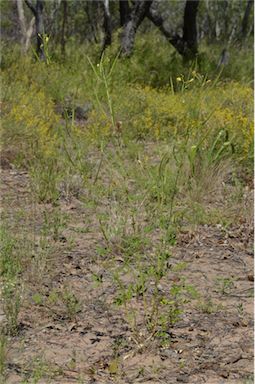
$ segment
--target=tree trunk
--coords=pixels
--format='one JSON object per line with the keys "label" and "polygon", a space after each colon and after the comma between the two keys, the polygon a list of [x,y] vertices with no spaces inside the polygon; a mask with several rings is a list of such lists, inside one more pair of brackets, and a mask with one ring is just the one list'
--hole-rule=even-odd
{"label": "tree trunk", "polygon": [[30,20],[28,28],[27,29],[23,5],[23,0],[16,0],[18,15],[21,31],[21,43],[23,52],[25,53],[27,52],[31,42],[31,36],[32,36],[35,19],[34,17]]}
{"label": "tree trunk", "polygon": [[171,30],[169,30],[165,27],[163,18],[157,12],[155,9],[149,9],[147,16],[162,33],[167,39],[171,45],[173,45],[176,50],[181,54],[182,54],[183,50],[183,39],[177,34],[176,34]]}
{"label": "tree trunk", "polygon": [[196,18],[198,9],[199,1],[200,0],[187,0],[186,2],[184,14],[183,37],[184,44],[183,55],[185,59],[193,59],[197,53],[198,49],[197,42],[197,31]]}
{"label": "tree trunk", "polygon": [[22,0],[16,0],[18,14],[20,27],[21,31],[21,43],[23,47],[24,48],[26,32],[27,30],[26,26],[26,22],[24,13],[23,4]]}
{"label": "tree trunk", "polygon": [[[84,2],[85,7],[85,11],[87,15],[88,21],[88,23],[91,29],[91,34],[94,42],[97,43],[98,43],[98,32],[97,27],[95,23],[95,21],[93,17],[93,3],[89,1],[88,2]],[[92,39],[89,40],[92,41]]]}
{"label": "tree trunk", "polygon": [[124,26],[124,28],[121,41],[121,45],[122,55],[127,57],[131,55],[134,45],[136,31],[145,17],[151,5],[152,1],[142,1],[136,0],[132,9],[130,14],[130,18]]}
{"label": "tree trunk", "polygon": [[109,6],[109,0],[104,0],[104,22],[103,26],[105,34],[104,36],[104,40],[102,49],[101,56],[106,48],[111,45],[112,39],[112,31],[111,20],[111,16]]}
{"label": "tree trunk", "polygon": [[34,30],[35,18],[33,17],[30,22],[29,25],[28,29],[27,30],[25,42],[25,48],[24,46],[25,53],[27,52],[31,44],[31,40],[32,36]]}
{"label": "tree trunk", "polygon": [[242,38],[245,39],[247,35],[248,28],[248,24],[249,18],[252,8],[254,0],[248,0],[247,3],[244,15],[242,22]]}
{"label": "tree trunk", "polygon": [[45,60],[44,44],[43,37],[45,31],[44,30],[43,10],[44,4],[44,0],[37,0],[36,5],[36,12],[37,16],[35,19],[36,26],[37,44],[37,54],[40,60]]}
{"label": "tree trunk", "polygon": [[44,4],[44,0],[37,0],[36,3],[35,8],[34,6],[31,2],[30,0],[25,0],[25,2],[35,17],[35,22],[37,41],[37,45],[36,52],[39,59],[43,61],[46,59],[44,49],[44,40],[43,42],[44,28],[43,12]]}
{"label": "tree trunk", "polygon": [[157,26],[167,39],[172,46],[183,56],[184,60],[189,60],[194,58],[197,53],[198,48],[197,45],[197,32],[196,19],[199,2],[199,0],[186,0],[184,15],[183,31],[183,35],[182,37],[170,30],[165,27],[163,18],[158,13],[155,9],[150,8],[147,13],[147,17]]}
{"label": "tree trunk", "polygon": [[218,62],[217,69],[218,69],[223,66],[227,65],[229,62],[229,53],[227,49],[228,48],[224,48],[221,53],[220,58]]}
{"label": "tree trunk", "polygon": [[62,21],[61,38],[61,53],[64,58],[65,54],[65,46],[66,42],[65,33],[67,21],[67,9],[68,3],[67,5],[67,0],[63,0],[63,17]]}
{"label": "tree trunk", "polygon": [[120,0],[119,3],[120,22],[120,26],[123,27],[130,19],[130,9],[129,5],[128,0]]}

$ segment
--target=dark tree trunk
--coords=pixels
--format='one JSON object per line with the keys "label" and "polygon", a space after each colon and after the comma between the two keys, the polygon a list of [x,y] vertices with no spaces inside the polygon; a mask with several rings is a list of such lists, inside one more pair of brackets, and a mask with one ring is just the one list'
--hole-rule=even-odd
{"label": "dark tree trunk", "polygon": [[65,34],[67,22],[67,6],[68,8],[67,0],[63,0],[63,17],[62,21],[61,38],[61,51],[63,58],[65,55],[65,49],[66,39]]}
{"label": "dark tree trunk", "polygon": [[96,43],[98,43],[98,33],[97,26],[93,17],[93,8],[95,5],[95,3],[90,2],[92,1],[87,1],[85,2],[84,3],[85,7],[85,11],[87,15],[88,21],[91,31],[92,38],[91,40],[89,36],[88,35],[89,41],[93,41]]}
{"label": "dark tree trunk", "polygon": [[37,0],[36,5],[36,14],[37,16],[35,18],[36,27],[37,41],[37,54],[40,59],[41,60],[45,60],[44,45],[43,39],[44,31],[43,9],[44,5],[44,0]]}
{"label": "dark tree trunk", "polygon": [[229,53],[227,49],[228,48],[224,48],[221,53],[220,58],[218,62],[217,69],[228,64],[229,62]]}
{"label": "dark tree trunk", "polygon": [[174,33],[172,30],[168,30],[164,25],[164,21],[160,14],[158,14],[156,10],[152,9],[149,9],[147,16],[162,33],[167,39],[181,55],[183,51],[183,39],[179,35]]}
{"label": "dark tree trunk", "polygon": [[190,59],[194,58],[197,53],[197,31],[196,18],[198,9],[199,1],[200,0],[187,0],[186,2],[184,14],[183,37],[184,45],[183,56],[187,58],[187,59],[192,58]]}
{"label": "dark tree trunk", "polygon": [[127,57],[131,55],[134,45],[136,31],[145,17],[151,5],[152,1],[142,1],[136,0],[138,1],[134,1],[134,5],[132,9],[130,14],[130,18],[124,26],[121,42],[121,45],[122,55]]}
{"label": "dark tree trunk", "polygon": [[252,8],[254,1],[255,0],[248,0],[247,3],[244,15],[242,22],[242,38],[245,39],[247,35],[248,28],[248,24],[249,18]]}
{"label": "dark tree trunk", "polygon": [[120,0],[119,3],[120,21],[120,26],[122,27],[126,24],[127,24],[130,19],[130,9],[128,0]]}
{"label": "dark tree trunk", "polygon": [[35,6],[32,4],[30,0],[25,0],[25,2],[35,16],[35,22],[37,41],[37,45],[36,52],[39,59],[43,61],[46,59],[44,51],[44,40],[43,42],[44,28],[43,12],[44,4],[44,0],[37,0]]}
{"label": "dark tree trunk", "polygon": [[111,16],[109,6],[109,0],[104,0],[104,21],[103,26],[105,35],[104,36],[104,40],[101,55],[101,57],[103,53],[106,48],[111,45],[112,41],[112,33]]}
{"label": "dark tree trunk", "polygon": [[197,53],[198,48],[197,43],[197,32],[196,19],[199,2],[199,0],[187,0],[185,6],[184,16],[183,31],[183,35],[182,37],[171,30],[167,29],[164,24],[164,21],[160,14],[154,9],[150,8],[147,13],[147,17],[157,26],[167,39],[172,46],[182,55],[185,60],[193,59]]}

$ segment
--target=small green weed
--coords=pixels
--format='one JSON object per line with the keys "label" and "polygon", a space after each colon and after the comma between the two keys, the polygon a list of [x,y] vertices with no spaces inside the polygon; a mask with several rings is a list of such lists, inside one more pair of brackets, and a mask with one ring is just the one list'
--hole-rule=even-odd
{"label": "small green weed", "polygon": [[254,382],[254,375],[252,375],[254,374],[250,375],[246,378],[244,379],[243,384],[253,384]]}
{"label": "small green weed", "polygon": [[0,259],[0,274],[6,278],[12,278],[18,275],[21,270],[20,262],[17,256],[16,249],[17,243],[14,237],[10,236],[10,229],[6,227],[2,224],[0,227],[0,242],[1,246]]}
{"label": "small green weed", "polygon": [[223,309],[223,307],[222,305],[218,305],[213,302],[212,298],[208,298],[208,299],[200,301],[197,306],[198,310],[202,312],[202,313],[211,314],[215,313]]}
{"label": "small green weed", "polygon": [[72,319],[80,312],[81,308],[81,304],[75,295],[70,289],[67,288],[63,290],[62,296],[62,300],[66,307],[68,318]]}
{"label": "small green weed", "polygon": [[234,283],[233,278],[227,278],[219,277],[218,279],[217,277],[216,283],[218,292],[222,294],[222,295],[226,295],[229,294],[234,285]]}
{"label": "small green weed", "polygon": [[2,333],[0,333],[0,380],[4,380],[5,370],[6,366],[7,350],[7,336]]}
{"label": "small green weed", "polygon": [[68,221],[68,214],[61,211],[59,206],[55,206],[57,207],[53,207],[53,209],[49,210],[45,210],[43,213],[44,220],[42,228],[42,233],[46,236],[51,236],[54,241],[57,241],[61,239],[62,233],[65,228],[66,228]]}
{"label": "small green weed", "polygon": [[56,203],[60,196],[60,191],[58,186],[61,179],[61,175],[56,161],[55,159],[49,159],[51,158],[46,159],[40,158],[30,166],[30,172],[32,183],[33,192],[39,202],[51,202]]}
{"label": "small green weed", "polygon": [[32,299],[35,304],[36,305],[41,306],[43,303],[43,296],[39,293],[35,293],[32,297]]}
{"label": "small green weed", "polygon": [[50,293],[47,300],[46,304],[53,316],[57,315],[66,317],[70,320],[74,319],[81,310],[81,303],[76,296],[69,287],[65,287],[61,289],[53,289]]}
{"label": "small green weed", "polygon": [[56,377],[63,374],[63,372],[61,368],[45,360],[45,358],[41,356],[39,356],[35,358],[29,363],[29,367],[25,368],[26,373],[25,377],[29,377],[29,379],[25,379],[22,383],[22,384],[26,384],[31,383],[36,384],[42,381],[51,382],[56,379]]}
{"label": "small green weed", "polygon": [[[143,260],[143,263],[137,263],[136,270],[132,270],[132,281],[128,284],[123,282],[120,272],[115,272],[114,279],[117,286],[118,292],[115,299],[115,304],[124,307],[127,314],[127,318],[133,331],[134,337],[138,343],[142,343],[146,340],[154,338],[158,338],[162,344],[167,344],[170,340],[171,329],[180,318],[183,312],[185,304],[194,298],[197,298],[197,293],[194,287],[187,285],[183,279],[179,284],[173,284],[167,293],[163,292],[161,287],[160,282],[167,272],[167,265],[169,257],[168,253],[159,253],[155,259],[155,263],[149,266]],[[140,330],[146,328],[146,333]]]}
{"label": "small green weed", "polygon": [[6,317],[7,322],[6,327],[6,332],[12,336],[17,335],[19,328],[19,323],[18,316],[20,311],[21,303],[21,289],[20,285],[17,280],[12,279],[11,281],[10,279],[2,283],[1,291],[1,295],[3,302],[3,307],[4,313]]}
{"label": "small green weed", "polygon": [[17,252],[18,246],[16,239],[10,235],[5,227],[1,226],[0,230],[1,250],[0,264],[1,268],[0,273],[2,278],[1,287],[1,296],[3,304],[3,310],[6,317],[6,332],[14,337],[18,332],[18,327],[19,323],[18,318],[19,313],[21,304],[21,291],[22,291],[19,280],[19,274],[21,271],[21,267],[19,257],[17,256],[21,254]]}

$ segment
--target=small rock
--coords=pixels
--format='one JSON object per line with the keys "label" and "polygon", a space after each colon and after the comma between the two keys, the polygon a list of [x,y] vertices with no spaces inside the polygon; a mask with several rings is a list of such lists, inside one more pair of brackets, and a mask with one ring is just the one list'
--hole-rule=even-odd
{"label": "small rock", "polygon": [[163,292],[163,288],[161,284],[158,284],[157,287],[158,290],[162,292]]}
{"label": "small rock", "polygon": [[160,356],[162,359],[163,360],[167,359],[168,358],[175,359],[177,358],[177,354],[174,350],[168,349],[164,349],[160,351]]}
{"label": "small rock", "polygon": [[56,108],[57,113],[59,113],[65,118],[72,118],[73,112],[74,114],[74,118],[78,120],[87,120],[88,118],[88,114],[91,110],[93,105],[89,102],[84,103],[86,104],[80,105],[72,106],[71,102],[69,101],[65,103],[67,104],[65,105],[57,105]]}
{"label": "small rock", "polygon": [[63,235],[60,235],[59,237],[59,241],[63,243],[67,242],[67,238]]}
{"label": "small rock", "polygon": [[228,378],[229,374],[230,373],[226,370],[221,370],[219,373],[221,377],[226,378]]}
{"label": "small rock", "polygon": [[177,376],[177,382],[187,383],[189,382],[189,378],[188,374],[181,374]]}
{"label": "small rock", "polygon": [[254,282],[254,274],[249,274],[248,276],[248,280],[252,282]]}

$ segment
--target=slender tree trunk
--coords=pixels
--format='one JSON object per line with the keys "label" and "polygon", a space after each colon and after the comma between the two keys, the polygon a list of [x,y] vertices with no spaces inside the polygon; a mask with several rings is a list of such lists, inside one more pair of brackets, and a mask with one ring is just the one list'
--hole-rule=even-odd
{"label": "slender tree trunk", "polygon": [[45,31],[44,30],[43,10],[44,6],[44,0],[37,0],[36,7],[36,12],[37,16],[35,19],[36,26],[37,42],[37,54],[40,59],[41,60],[45,60],[44,45],[43,36]]}
{"label": "slender tree trunk", "polygon": [[244,15],[242,22],[242,38],[245,39],[247,35],[248,28],[248,24],[249,18],[252,8],[253,4],[254,4],[254,0],[248,0],[247,3]]}
{"label": "slender tree trunk", "polygon": [[141,23],[145,17],[152,3],[152,1],[142,1],[136,0],[130,14],[130,18],[124,26],[123,35],[122,33],[121,47],[123,56],[130,56],[132,52],[134,45],[135,38],[136,32]]}
{"label": "slender tree trunk", "polygon": [[227,49],[228,48],[224,48],[221,53],[220,58],[218,62],[217,69],[218,69],[223,66],[227,65],[229,62],[229,53]]}
{"label": "slender tree trunk", "polygon": [[31,40],[32,36],[34,30],[35,18],[33,17],[30,22],[29,25],[28,29],[27,30],[25,42],[25,52],[27,52],[31,44]]}
{"label": "slender tree trunk", "polygon": [[164,35],[171,45],[173,45],[176,50],[181,54],[182,54],[183,50],[183,41],[182,37],[177,34],[176,34],[171,30],[166,28],[164,24],[164,21],[160,14],[159,15],[155,9],[149,9],[147,16],[162,33]]}
{"label": "slender tree trunk", "polygon": [[27,52],[31,42],[31,38],[32,36],[35,19],[34,17],[30,20],[28,28],[26,25],[26,22],[23,5],[23,0],[16,0],[18,15],[21,31],[21,43],[23,52],[25,53]]}
{"label": "slender tree trunk", "polygon": [[130,19],[130,9],[129,5],[128,0],[120,0],[119,3],[120,22],[120,26],[123,27]]}
{"label": "slender tree trunk", "polygon": [[165,36],[171,45],[183,56],[184,60],[189,60],[194,58],[197,53],[198,49],[197,40],[197,32],[196,19],[199,2],[199,0],[186,0],[184,15],[183,31],[183,35],[182,37],[171,30],[165,27],[163,18],[161,16],[155,9],[149,8],[147,16],[160,30]]}
{"label": "slender tree trunk", "polygon": [[85,2],[85,10],[87,15],[88,21],[88,23],[91,29],[91,33],[94,41],[96,43],[98,43],[98,33],[97,28],[95,24],[95,21],[92,16],[93,12],[92,8],[93,4],[92,2],[88,1],[89,2]]}
{"label": "slender tree trunk", "polygon": [[197,38],[197,29],[196,18],[198,9],[199,1],[200,0],[187,0],[186,2],[184,14],[183,37],[184,44],[183,55],[185,59],[190,59],[194,58],[197,53],[198,49]]}
{"label": "slender tree trunk", "polygon": [[25,2],[31,11],[34,15],[35,19],[35,23],[37,40],[37,45],[36,52],[39,59],[43,61],[46,59],[44,51],[44,40],[43,42],[44,28],[43,12],[44,4],[44,0],[37,0],[35,6],[32,4],[30,0],[25,0]]}
{"label": "slender tree trunk", "polygon": [[22,0],[16,0],[18,14],[20,27],[21,31],[21,43],[24,49],[25,40],[26,32],[27,32],[26,23],[23,6],[23,4]]}
{"label": "slender tree trunk", "polygon": [[62,21],[61,36],[61,53],[64,58],[65,56],[65,49],[66,39],[65,34],[67,22],[67,6],[68,8],[67,0],[63,0],[62,5],[63,3],[63,17]]}
{"label": "slender tree trunk", "polygon": [[111,45],[112,39],[112,34],[111,17],[109,5],[109,0],[104,0],[104,22],[103,26],[105,34],[104,39],[101,55],[101,57],[103,53],[106,48]]}

